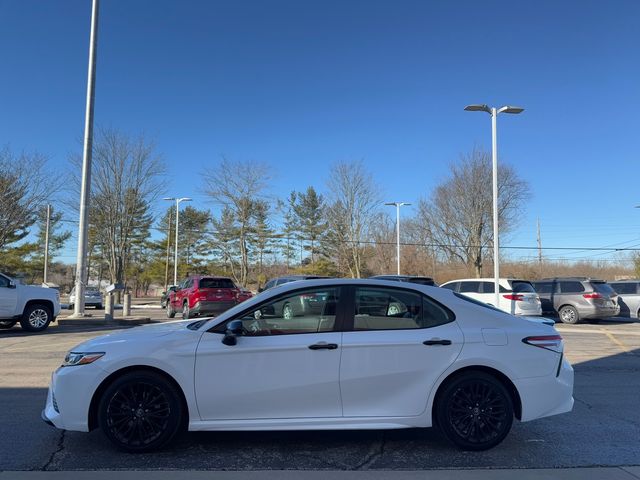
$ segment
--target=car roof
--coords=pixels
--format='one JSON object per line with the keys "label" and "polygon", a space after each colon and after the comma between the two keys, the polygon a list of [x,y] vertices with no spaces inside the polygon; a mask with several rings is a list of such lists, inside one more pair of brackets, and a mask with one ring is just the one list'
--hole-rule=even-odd
{"label": "car roof", "polygon": [[[481,278],[472,278],[454,279],[444,283],[446,284],[455,282],[470,281],[486,281],[493,282],[495,277],[483,277]],[[498,281],[509,281],[526,282],[531,283],[531,281],[526,279],[507,277],[500,277]]]}
{"label": "car roof", "polygon": [[602,283],[606,283],[605,280],[588,277],[575,276],[571,277],[553,277],[545,278],[538,280],[536,280],[537,282],[544,281],[586,281]]}
{"label": "car roof", "polygon": [[640,279],[625,279],[623,280],[614,280],[608,282],[610,283],[639,283],[640,281]]}
{"label": "car roof", "polygon": [[383,274],[379,275],[375,275],[368,278],[375,279],[392,279],[396,278],[419,279],[429,279],[433,280],[433,277],[428,276],[408,275],[386,274]]}

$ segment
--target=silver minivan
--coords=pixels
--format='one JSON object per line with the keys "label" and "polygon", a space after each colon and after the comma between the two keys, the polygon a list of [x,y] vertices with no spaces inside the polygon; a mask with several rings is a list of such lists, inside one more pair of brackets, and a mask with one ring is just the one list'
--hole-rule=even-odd
{"label": "silver minivan", "polygon": [[620,308],[620,312],[619,315],[623,317],[640,318],[640,280],[636,279],[634,280],[615,281],[608,283],[618,295],[618,304]]}

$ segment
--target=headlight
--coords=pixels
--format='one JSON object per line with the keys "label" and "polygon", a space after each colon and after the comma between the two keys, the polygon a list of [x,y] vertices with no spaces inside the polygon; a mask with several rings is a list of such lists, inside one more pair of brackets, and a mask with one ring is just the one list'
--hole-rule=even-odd
{"label": "headlight", "polygon": [[82,365],[89,364],[97,360],[103,356],[106,352],[68,352],[64,360],[63,367]]}

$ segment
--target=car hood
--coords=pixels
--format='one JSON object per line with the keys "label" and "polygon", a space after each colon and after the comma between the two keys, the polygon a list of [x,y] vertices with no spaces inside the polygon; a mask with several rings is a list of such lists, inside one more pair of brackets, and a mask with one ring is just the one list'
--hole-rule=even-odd
{"label": "car hood", "polygon": [[189,324],[194,323],[194,320],[179,320],[177,321],[160,323],[158,324],[144,325],[99,336],[79,344],[70,350],[73,351],[99,351],[111,345],[132,341],[147,341],[167,336],[186,329]]}

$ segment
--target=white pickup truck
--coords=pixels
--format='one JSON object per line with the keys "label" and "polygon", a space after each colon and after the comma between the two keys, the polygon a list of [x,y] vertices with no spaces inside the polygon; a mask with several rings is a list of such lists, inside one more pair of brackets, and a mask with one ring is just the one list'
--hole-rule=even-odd
{"label": "white pickup truck", "polygon": [[0,329],[12,328],[18,321],[23,329],[32,332],[37,332],[46,329],[51,322],[55,320],[60,311],[59,293],[57,289],[25,285],[0,272]]}

